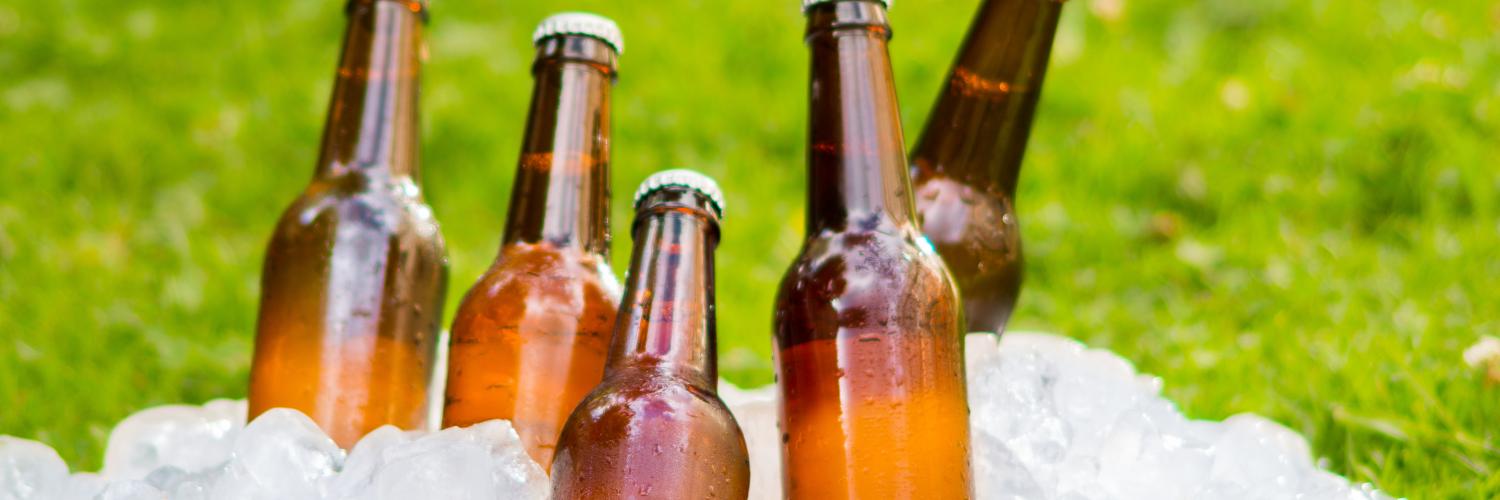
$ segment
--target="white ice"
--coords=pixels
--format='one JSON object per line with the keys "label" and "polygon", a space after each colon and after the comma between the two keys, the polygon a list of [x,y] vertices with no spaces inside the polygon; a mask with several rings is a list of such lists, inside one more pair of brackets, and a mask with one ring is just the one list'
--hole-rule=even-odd
{"label": "white ice", "polygon": [[[1068,500],[1209,498],[1222,499],[1388,499],[1368,485],[1355,485],[1316,466],[1305,440],[1297,433],[1261,417],[1244,413],[1221,422],[1188,420],[1161,393],[1161,380],[1137,374],[1129,363],[1113,354],[1049,334],[1008,333],[998,343],[993,335],[973,334],[966,340],[976,496],[983,499],[1049,499]],[[378,428],[345,453],[302,414],[289,410],[274,410],[245,425],[243,401],[217,400],[202,406],[168,406],[144,410],[122,421],[111,434],[101,474],[72,473],[54,450],[38,442],[0,436],[0,500],[269,499],[544,499],[550,494],[543,470],[527,457],[513,428],[505,420],[434,432]],[[752,499],[781,498],[777,395],[773,387],[745,391],[721,382],[720,394],[736,415],[751,451]]]}
{"label": "white ice", "polygon": [[68,474],[67,467],[52,449],[37,442],[0,436],[0,500],[137,500],[185,500],[214,499],[233,500],[476,499],[547,499],[550,488],[543,470],[527,456],[511,424],[499,420],[436,432],[403,431],[387,426],[371,432],[346,454],[303,413],[276,408],[246,425],[244,402],[220,400],[201,407],[176,406],[150,409],[128,417],[110,435],[103,474]]}
{"label": "white ice", "polygon": [[[969,334],[966,347],[974,480],[978,499],[1132,500],[1137,499],[1251,499],[1346,500],[1390,498],[1365,485],[1351,485],[1346,479],[1315,467],[1307,442],[1299,434],[1262,417],[1244,413],[1220,422],[1187,420],[1161,393],[1161,380],[1137,374],[1131,364],[1108,351],[1088,349],[1078,342],[1051,335],[1015,332],[1000,339],[988,334]],[[720,393],[744,429],[752,461],[752,499],[781,499],[776,391],[772,388],[743,391],[721,382]]]}

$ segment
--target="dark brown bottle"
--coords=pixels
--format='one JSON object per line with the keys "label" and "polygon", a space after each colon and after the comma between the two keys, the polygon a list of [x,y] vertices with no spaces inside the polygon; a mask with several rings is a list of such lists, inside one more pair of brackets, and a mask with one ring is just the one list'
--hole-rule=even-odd
{"label": "dark brown bottle", "polygon": [[713,252],[718,243],[723,200],[712,180],[690,171],[675,170],[659,173],[648,179],[637,193],[633,256],[627,278],[626,299],[617,322],[603,382],[573,412],[563,432],[551,471],[554,498],[576,499],[662,498],[667,499],[747,498],[749,485],[749,463],[744,439],[738,424],[716,393],[717,384]]}
{"label": "dark brown bottle", "polygon": [[502,245],[496,261],[466,295],[453,322],[443,426],[465,426],[492,419],[510,419],[533,458],[546,470],[550,465],[559,434],[571,411],[601,380],[621,290],[609,266],[610,94],[615,78],[620,35],[613,22],[591,14],[571,13],[554,16],[542,22],[535,33],[534,92]]}
{"label": "dark brown bottle", "polygon": [[940,258],[924,244],[916,224],[896,96],[887,49],[891,33],[884,3],[870,0],[810,0],[805,8],[811,60],[807,234],[802,251],[781,282],[775,318],[776,364],[780,391],[785,496],[797,499],[868,498],[967,498],[971,493],[968,420],[960,307],[956,290]]}
{"label": "dark brown bottle", "polygon": [[984,0],[912,155],[912,177],[923,231],[942,256],[961,290],[969,331],[1002,333],[1016,304],[1022,280],[1023,259],[1018,221],[1013,204],[1017,181],[1063,0]]}
{"label": "dark brown bottle", "polygon": [[349,21],[315,176],[305,192],[285,210],[269,243],[262,279],[261,301],[249,396],[250,418],[274,407],[291,407],[309,415],[342,446],[349,447],[370,430],[388,424],[407,429],[423,429],[428,422],[429,387],[444,299],[447,267],[440,230],[419,188],[418,84],[423,52],[425,1],[355,0],[348,2]]}

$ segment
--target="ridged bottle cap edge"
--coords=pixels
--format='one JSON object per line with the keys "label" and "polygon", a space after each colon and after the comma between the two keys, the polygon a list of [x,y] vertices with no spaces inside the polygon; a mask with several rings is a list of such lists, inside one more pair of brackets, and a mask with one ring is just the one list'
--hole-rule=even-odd
{"label": "ridged bottle cap edge", "polygon": [[715,180],[699,172],[688,169],[672,169],[655,173],[641,183],[633,198],[633,206],[638,209],[642,201],[651,194],[667,187],[675,186],[688,188],[698,192],[709,199],[718,217],[723,219],[725,204],[723,194]]}
{"label": "ridged bottle cap edge", "polygon": [[608,44],[618,53],[623,53],[624,45],[623,36],[617,24],[609,18],[586,12],[565,12],[550,16],[539,23],[533,34],[533,44],[538,43],[547,38],[565,35],[573,35],[586,36],[598,39]]}

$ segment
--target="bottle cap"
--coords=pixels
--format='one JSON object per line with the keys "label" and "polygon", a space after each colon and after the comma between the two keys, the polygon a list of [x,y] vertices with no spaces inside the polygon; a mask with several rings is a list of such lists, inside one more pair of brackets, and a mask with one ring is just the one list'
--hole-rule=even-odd
{"label": "bottle cap", "polygon": [[[828,3],[832,3],[840,1],[854,1],[852,0],[803,0],[802,9],[805,12],[815,6],[821,4]],[[893,0],[863,0],[882,4],[885,8],[890,9]]]}
{"label": "bottle cap", "polygon": [[607,18],[593,14],[581,12],[565,12],[548,17],[539,24],[533,34],[533,43],[537,43],[547,38],[564,35],[573,35],[586,36],[598,39],[608,44],[618,53],[623,53],[623,37],[615,22]]}
{"label": "bottle cap", "polygon": [[673,169],[659,172],[652,175],[642,182],[635,194],[633,204],[638,210],[642,201],[651,194],[668,187],[676,186],[691,189],[708,198],[717,216],[723,218],[725,205],[722,193],[716,182],[711,178],[696,171],[685,169]]}

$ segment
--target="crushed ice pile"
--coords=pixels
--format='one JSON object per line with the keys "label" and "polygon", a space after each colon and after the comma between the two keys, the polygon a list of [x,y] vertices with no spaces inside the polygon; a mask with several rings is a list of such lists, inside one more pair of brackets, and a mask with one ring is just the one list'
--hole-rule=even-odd
{"label": "crushed ice pile", "polygon": [[[990,335],[970,335],[967,348],[976,494],[983,499],[1389,499],[1368,485],[1355,485],[1315,465],[1304,438],[1284,427],[1255,415],[1239,415],[1222,422],[1186,420],[1160,393],[1161,380],[1136,374],[1131,365],[1108,351],[1091,350],[1073,341],[1051,335],[1011,333],[998,342]],[[0,436],[0,500],[141,499],[542,499],[550,495],[545,473],[525,455],[513,428],[503,420],[436,432],[405,432],[389,427],[375,430],[346,454],[304,416],[291,410],[275,410],[246,425],[244,402],[219,400],[201,407],[171,406],[145,410],[126,419],[111,434],[102,473],[71,473],[53,449],[36,442]],[[781,499],[775,390],[768,388],[744,391],[723,382],[720,392],[742,425],[751,453],[753,499]]]}
{"label": "crushed ice pile", "polygon": [[[1047,334],[1012,332],[1000,339],[988,334],[969,334],[966,349],[975,490],[979,499],[1048,499],[1069,500],[1142,499],[1299,499],[1390,499],[1369,485],[1356,485],[1315,465],[1306,442],[1299,434],[1253,413],[1238,415],[1221,422],[1188,420],[1161,393],[1161,379],[1137,374],[1131,364],[1109,351],[1089,349],[1076,341]],[[740,392],[721,384],[721,392],[744,430],[751,451],[753,499],[781,499],[775,393],[771,388]]]}
{"label": "crushed ice pile", "polygon": [[71,474],[53,449],[36,442],[0,436],[0,500],[45,499],[151,500],[392,499],[547,499],[551,488],[542,469],[527,456],[513,427],[503,420],[435,432],[403,431],[387,425],[368,434],[346,454],[306,416],[293,410],[274,409],[246,425],[244,401],[216,400],[202,407],[168,406],[144,410],[125,419],[111,433],[101,474]]}

